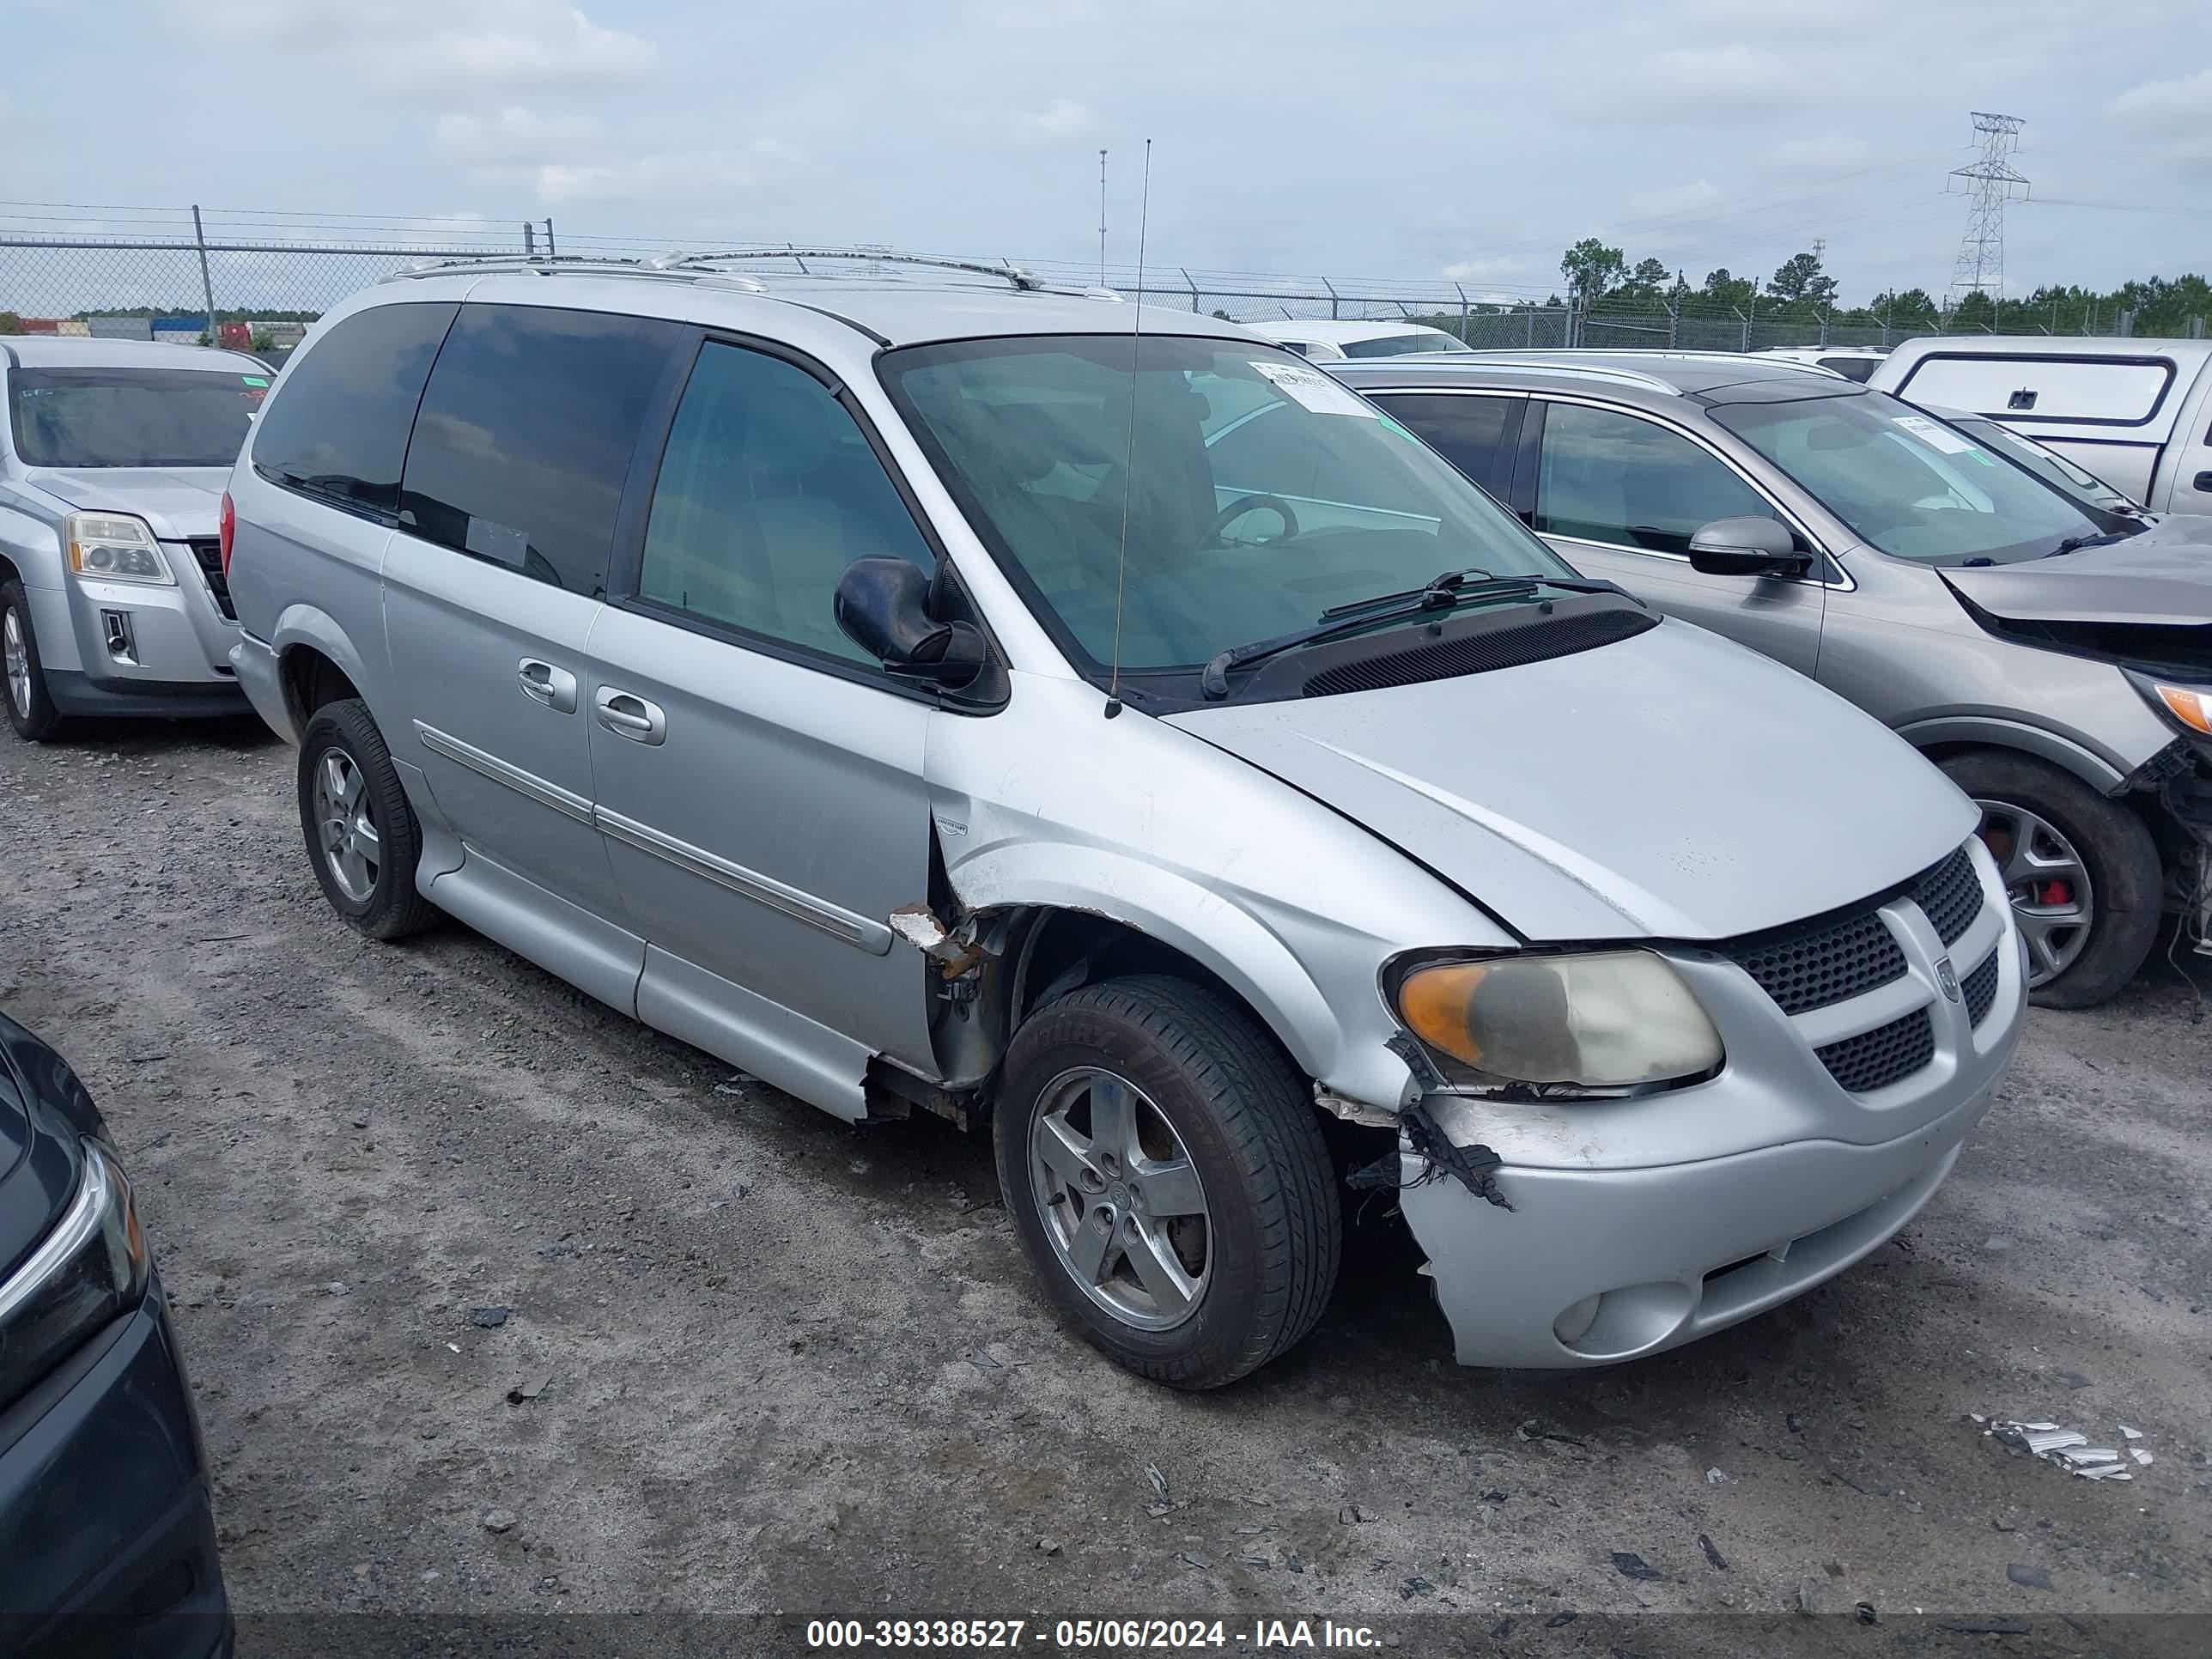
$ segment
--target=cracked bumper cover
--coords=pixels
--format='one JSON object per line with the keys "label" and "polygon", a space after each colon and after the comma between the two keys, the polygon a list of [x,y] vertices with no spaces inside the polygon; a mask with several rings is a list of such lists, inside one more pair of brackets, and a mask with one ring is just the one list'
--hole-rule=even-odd
{"label": "cracked bumper cover", "polygon": [[[1805,1140],[1682,1165],[1636,1170],[1499,1169],[1495,1180],[1515,1207],[1510,1212],[1447,1179],[1429,1179],[1401,1193],[1402,1212],[1430,1261],[1438,1301],[1453,1328],[1457,1360],[1469,1365],[1557,1368],[1589,1367],[1670,1349],[1772,1308],[1838,1273],[1889,1239],[1924,1207],[1957,1159],[1964,1138],[1987,1108],[2000,1079],[1993,1078],[1962,1104],[1913,1133],[1876,1146]],[[1571,1346],[1554,1331],[1564,1313],[1601,1298],[1589,1329]],[[1407,1176],[1418,1176],[1423,1162],[1407,1152]]]}
{"label": "cracked bumper cover", "polygon": [[[1412,1136],[1401,1133],[1401,1211],[1423,1251],[1463,1364],[1577,1369],[1664,1352],[1772,1308],[1839,1273],[1891,1238],[1929,1203],[2003,1080],[2025,1024],[2025,952],[1984,854],[1976,854],[1989,908],[1952,950],[1971,966],[2000,951],[2001,978],[1985,1024],[1974,1026],[1960,1000],[1938,994],[1934,965],[1945,947],[1912,906],[1883,909],[1913,966],[1905,981],[1787,1022],[1739,969],[1708,959],[1675,961],[1722,1030],[1732,1059],[1714,1081],[1627,1110],[1566,1107],[1541,1133],[1516,1109],[1432,1093],[1428,1116],[1450,1146],[1499,1159],[1477,1189],[1420,1156]],[[1917,1076],[1869,1097],[1846,1096],[1814,1055],[1825,1021],[1852,1009],[1850,1025],[1886,1019],[1897,996],[1924,1002],[1936,1032],[1935,1060]],[[1743,1126],[1764,1124],[1776,1131],[1765,1146],[1727,1145]]]}

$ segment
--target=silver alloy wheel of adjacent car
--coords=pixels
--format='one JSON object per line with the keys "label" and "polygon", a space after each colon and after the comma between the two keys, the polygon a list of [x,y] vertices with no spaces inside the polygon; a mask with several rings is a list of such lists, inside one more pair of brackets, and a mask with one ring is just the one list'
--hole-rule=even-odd
{"label": "silver alloy wheel of adjacent car", "polygon": [[1080,1066],[1060,1074],[1041,1093],[1032,1115],[1030,1139],[1031,1182],[1046,1235],[1060,1263],[1089,1298],[1122,1323],[1149,1332],[1172,1330],[1195,1313],[1209,1283],[1213,1245],[1212,1222],[1202,1183],[1182,1139],[1152,1101],[1133,1083],[1103,1069]]}
{"label": "silver alloy wheel of adjacent car", "polygon": [[324,753],[316,767],[313,793],[316,820],[324,857],[337,884],[350,901],[364,903],[372,896],[382,857],[381,845],[362,770],[346,750],[333,747]]}
{"label": "silver alloy wheel of adjacent car", "polygon": [[1976,800],[1984,815],[1979,835],[1994,856],[2029,954],[2029,988],[2039,988],[2056,978],[2074,963],[2088,944],[2095,919],[2095,895],[2087,865],[2070,839],[2046,819],[2015,803],[1990,799]]}
{"label": "silver alloy wheel of adjacent car", "polygon": [[4,654],[5,675],[9,699],[19,717],[27,721],[31,717],[32,690],[29,650],[18,611],[12,605],[4,612],[3,640],[0,640],[0,653]]}

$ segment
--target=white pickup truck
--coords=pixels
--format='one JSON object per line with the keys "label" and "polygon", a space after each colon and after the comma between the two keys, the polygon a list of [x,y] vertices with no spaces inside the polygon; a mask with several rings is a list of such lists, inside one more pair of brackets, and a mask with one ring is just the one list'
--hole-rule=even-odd
{"label": "white pickup truck", "polygon": [[2212,341],[1993,336],[1922,337],[1899,345],[1875,371],[1868,384],[1919,405],[1972,411],[1987,416],[2061,453],[2155,513],[2212,514]]}

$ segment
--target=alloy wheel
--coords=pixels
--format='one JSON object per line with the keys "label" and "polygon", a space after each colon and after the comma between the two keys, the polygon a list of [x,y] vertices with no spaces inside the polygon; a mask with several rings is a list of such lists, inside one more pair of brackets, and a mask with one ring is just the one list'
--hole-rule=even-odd
{"label": "alloy wheel", "polygon": [[27,721],[31,714],[32,693],[31,671],[28,647],[18,611],[12,605],[4,611],[4,622],[0,623],[0,657],[4,657],[4,669],[9,700],[19,717]]}
{"label": "alloy wheel", "polygon": [[1060,1264],[1088,1297],[1126,1325],[1149,1331],[1170,1330],[1194,1315],[1210,1280],[1214,1239],[1204,1188],[1187,1146],[1158,1106],[1134,1083],[1101,1068],[1079,1067],[1061,1074],[1042,1092],[1032,1116],[1030,1139],[1031,1184],[1048,1240]]}
{"label": "alloy wheel", "polygon": [[381,845],[362,772],[351,756],[340,748],[326,750],[316,766],[313,797],[319,837],[326,865],[341,891],[353,902],[365,902],[372,896],[382,857]]}
{"label": "alloy wheel", "polygon": [[2095,918],[2095,896],[2087,864],[2069,838],[2045,818],[2015,803],[1981,799],[1976,802],[1984,815],[1979,834],[1995,859],[2029,954],[2029,988],[2039,988],[2056,978],[2076,960],[2088,944]]}

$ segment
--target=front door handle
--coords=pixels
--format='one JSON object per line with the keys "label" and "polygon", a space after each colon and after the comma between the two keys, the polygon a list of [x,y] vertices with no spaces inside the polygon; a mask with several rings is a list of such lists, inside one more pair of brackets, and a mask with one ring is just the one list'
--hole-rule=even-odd
{"label": "front door handle", "polygon": [[595,715],[600,726],[617,735],[647,745],[659,745],[665,740],[666,727],[665,714],[658,705],[636,695],[604,684],[597,689],[594,697]]}
{"label": "front door handle", "polygon": [[518,664],[518,683],[524,694],[534,701],[559,713],[574,713],[577,706],[577,681],[571,672],[539,659],[524,659]]}
{"label": "front door handle", "polygon": [[2200,493],[2212,494],[2212,471],[2199,471],[2193,478],[2191,486],[2194,490]]}

